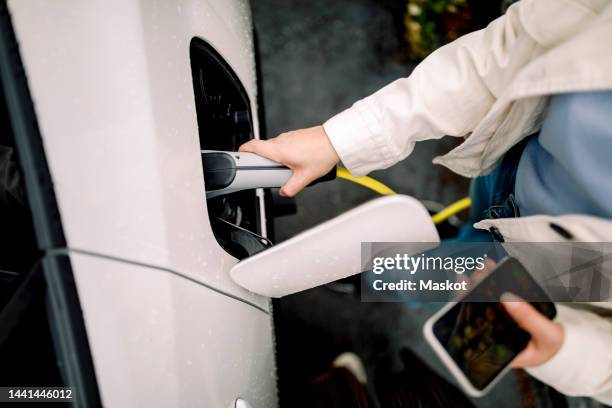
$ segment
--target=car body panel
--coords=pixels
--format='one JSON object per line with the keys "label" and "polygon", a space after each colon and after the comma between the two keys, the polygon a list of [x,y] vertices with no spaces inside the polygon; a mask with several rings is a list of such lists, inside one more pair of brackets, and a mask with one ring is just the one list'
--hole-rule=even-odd
{"label": "car body panel", "polygon": [[[239,396],[256,408],[277,406],[273,332],[269,300],[238,287],[229,276],[229,269],[238,261],[221,249],[212,232],[207,211],[189,52],[191,39],[198,36],[216,49],[233,69],[249,95],[252,112],[258,111],[249,4],[236,0],[186,0],[182,1],[92,0],[83,3],[69,0],[8,0],[8,5],[44,147],[67,248],[52,248],[58,253],[69,254],[102,403],[110,407],[202,406],[227,408]],[[254,116],[255,137],[259,127]]]}
{"label": "car body panel", "polygon": [[189,43],[192,37],[199,37],[212,44],[234,69],[248,91],[254,113],[257,101],[249,7],[242,1],[177,1],[93,0],[88,2],[15,0],[9,6],[41,131],[68,247],[73,249],[168,268],[268,310],[269,299],[252,294],[233,283],[227,272],[237,261],[223,250],[214,238],[207,215],[189,56]]}
{"label": "car body panel", "polygon": [[110,407],[228,407],[238,397],[245,399],[254,407],[273,407],[277,405],[275,371],[273,354],[272,323],[268,314],[242,302],[226,296],[188,279],[166,271],[95,256],[72,253],[71,261],[83,310],[103,405]]}

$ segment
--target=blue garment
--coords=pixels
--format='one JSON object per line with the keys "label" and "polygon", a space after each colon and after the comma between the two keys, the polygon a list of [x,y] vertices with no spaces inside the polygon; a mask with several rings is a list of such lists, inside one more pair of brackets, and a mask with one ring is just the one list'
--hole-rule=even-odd
{"label": "blue garment", "polygon": [[515,196],[521,216],[540,214],[557,215],[572,213],[585,214],[612,219],[612,91],[590,92],[561,94],[553,96],[540,132],[538,136],[531,138],[524,150],[517,168],[515,186]]}
{"label": "blue garment", "polygon": [[490,174],[473,179],[471,190],[472,206],[468,223],[461,230],[456,241],[492,241],[491,233],[474,229],[472,224],[486,218],[505,218],[539,214],[558,215],[571,213],[586,214],[612,219],[612,91],[591,92],[560,94],[552,97],[540,132],[516,145],[507,153],[501,163]]}
{"label": "blue garment", "polygon": [[473,224],[485,218],[510,218],[519,216],[519,210],[514,195],[514,188],[518,163],[528,140],[524,140],[511,148],[505,155],[501,163],[489,174],[475,178],[471,184],[470,196],[472,201],[469,220],[460,230],[458,236],[450,241],[465,242],[493,242],[494,238],[490,232],[473,228]]}

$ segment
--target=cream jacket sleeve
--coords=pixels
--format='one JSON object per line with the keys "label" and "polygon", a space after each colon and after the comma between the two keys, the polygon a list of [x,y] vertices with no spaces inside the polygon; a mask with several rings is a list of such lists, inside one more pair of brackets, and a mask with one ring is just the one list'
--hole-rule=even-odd
{"label": "cream jacket sleeve", "polygon": [[[559,351],[544,364],[527,370],[530,374],[566,395],[591,397],[612,406],[612,302],[602,302],[570,303],[557,303],[557,316],[554,320],[563,326],[565,335],[564,341]],[[571,242],[582,243],[581,248],[590,248],[590,254],[597,254],[598,243],[612,243],[612,220],[603,219],[587,215],[567,214],[558,216],[538,215],[515,218],[490,219],[479,221],[473,227],[485,230],[495,226],[505,239],[504,247],[510,255],[518,259],[533,273],[537,280],[550,278],[549,272],[545,268],[562,271],[573,262],[571,251],[564,245],[548,253],[546,258],[557,257],[557,263],[534,258],[531,250],[525,251],[523,245],[513,245],[512,242],[567,243]],[[612,263],[604,257],[598,264],[604,279],[598,283],[592,282],[590,290],[598,289],[601,299],[610,299],[612,291],[605,284],[605,277],[612,277]],[[592,255],[589,261],[597,260],[601,255]],[[558,233],[559,228],[571,237],[563,236]]]}
{"label": "cream jacket sleeve", "polygon": [[517,72],[531,60],[580,30],[588,19],[601,9],[607,0],[523,0],[510,7],[505,15],[494,21],[486,28],[466,35],[434,52],[414,69],[410,77],[397,80],[370,96],[357,102],[350,108],[327,121],[324,128],[343,163],[354,176],[362,176],[376,169],[386,168],[405,158],[412,152],[416,141],[439,138],[445,135],[464,136],[473,130],[512,81]]}
{"label": "cream jacket sleeve", "polygon": [[586,396],[594,398],[606,404],[612,405],[612,323],[607,319],[586,311],[573,309],[562,305],[557,305],[558,315],[556,320],[564,327],[565,339],[561,349],[548,361],[544,364],[527,370],[530,374],[564,394],[572,396]]}

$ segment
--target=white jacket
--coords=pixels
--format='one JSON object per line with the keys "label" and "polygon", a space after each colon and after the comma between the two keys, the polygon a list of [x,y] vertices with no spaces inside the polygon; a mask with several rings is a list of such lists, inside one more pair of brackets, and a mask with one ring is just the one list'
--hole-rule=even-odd
{"label": "white jacket", "polygon": [[[607,0],[522,0],[509,8],[506,14],[482,30],[471,33],[437,50],[419,65],[408,78],[399,79],[326,122],[324,128],[345,166],[357,177],[374,170],[388,167],[410,155],[416,141],[452,136],[465,137],[465,141],[449,153],[433,160],[464,176],[473,177],[489,172],[515,143],[539,129],[549,96],[556,93],[612,89],[612,2]],[[597,314],[558,305],[558,320],[565,328],[566,338],[561,350],[546,364],[529,370],[531,374],[566,394],[591,396],[612,405],[612,322]],[[612,221],[579,215],[552,217],[544,215],[509,219],[484,220],[474,226],[483,229],[497,228],[506,242],[554,242],[559,241],[612,242]],[[611,303],[597,303],[601,310],[612,308]]]}

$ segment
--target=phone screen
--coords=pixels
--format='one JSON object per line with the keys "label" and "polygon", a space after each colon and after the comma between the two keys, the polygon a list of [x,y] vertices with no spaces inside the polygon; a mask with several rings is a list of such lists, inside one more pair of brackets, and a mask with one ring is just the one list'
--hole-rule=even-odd
{"label": "phone screen", "polygon": [[504,292],[510,292],[529,300],[534,299],[546,301],[530,302],[533,306],[546,316],[552,319],[556,314],[555,306],[523,266],[515,258],[508,258],[476,286],[462,301],[456,304],[433,324],[433,332],[438,340],[475,388],[482,390],[527,346],[530,336],[507,313],[500,302],[475,302],[474,299],[499,299]]}

